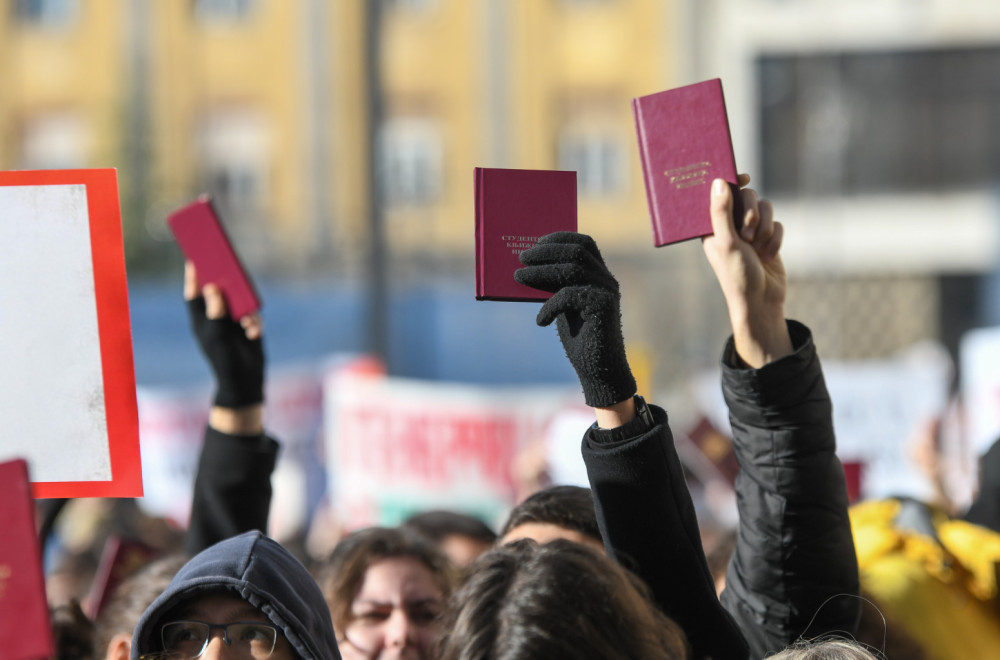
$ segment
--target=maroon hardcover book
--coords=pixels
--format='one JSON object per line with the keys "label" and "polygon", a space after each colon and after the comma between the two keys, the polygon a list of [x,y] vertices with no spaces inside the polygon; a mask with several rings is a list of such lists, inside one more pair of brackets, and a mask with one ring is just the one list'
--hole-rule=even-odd
{"label": "maroon hardcover book", "polygon": [[3,531],[3,540],[0,544],[0,656],[8,660],[34,660],[53,657],[55,652],[52,635],[41,560],[41,553],[35,523],[35,515],[29,483],[27,465],[23,459],[0,463],[0,527]]}
{"label": "maroon hardcover book", "polygon": [[513,274],[520,267],[519,254],[537,242],[540,237],[556,231],[577,231],[576,171],[569,171],[475,168],[475,238],[476,300],[545,301],[553,294],[525,286],[515,281]]}
{"label": "maroon hardcover book", "polygon": [[[713,79],[706,81],[634,99],[632,104],[655,244],[661,246],[712,234],[709,206],[711,182],[718,177],[729,182],[735,193],[737,189],[737,176],[721,81]],[[742,221],[742,211],[737,209],[733,216]]]}
{"label": "maroon hardcover book", "polygon": [[96,619],[103,610],[119,585],[134,572],[146,564],[156,556],[156,551],[151,547],[141,542],[125,539],[112,534],[106,541],[95,576],[92,583],[90,592],[86,600],[85,612],[92,619]]}
{"label": "maroon hardcover book", "polygon": [[260,300],[253,284],[242,265],[208,197],[203,197],[171,214],[166,221],[186,258],[194,263],[200,285],[216,284],[221,290],[226,300],[230,315],[235,320],[256,312],[261,306]]}

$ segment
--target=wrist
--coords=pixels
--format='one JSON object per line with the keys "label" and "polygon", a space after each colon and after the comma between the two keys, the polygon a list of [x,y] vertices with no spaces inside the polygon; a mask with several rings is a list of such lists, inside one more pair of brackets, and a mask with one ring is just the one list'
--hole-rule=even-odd
{"label": "wrist", "polygon": [[740,358],[750,367],[756,369],[792,353],[794,349],[783,312],[783,308],[779,307],[766,313],[744,314],[730,312],[735,349]]}
{"label": "wrist", "polygon": [[256,436],[263,433],[263,425],[262,420],[263,404],[253,404],[252,405],[236,408],[225,407],[216,405],[211,408],[209,415],[208,425],[215,430],[229,435]]}
{"label": "wrist", "polygon": [[607,407],[595,407],[594,409],[597,419],[598,427],[602,429],[612,429],[620,427],[636,418],[636,408],[634,396],[625,400]]}

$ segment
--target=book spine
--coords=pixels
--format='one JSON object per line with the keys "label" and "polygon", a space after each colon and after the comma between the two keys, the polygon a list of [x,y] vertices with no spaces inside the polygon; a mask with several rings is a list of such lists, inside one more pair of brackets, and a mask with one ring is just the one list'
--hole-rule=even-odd
{"label": "book spine", "polygon": [[634,119],[637,132],[640,158],[645,184],[645,189],[654,237],[654,244],[658,246],[663,244],[660,229],[660,222],[654,197],[654,182],[651,176],[647,146],[646,134],[642,117],[642,109],[639,99],[633,99],[632,104]]}

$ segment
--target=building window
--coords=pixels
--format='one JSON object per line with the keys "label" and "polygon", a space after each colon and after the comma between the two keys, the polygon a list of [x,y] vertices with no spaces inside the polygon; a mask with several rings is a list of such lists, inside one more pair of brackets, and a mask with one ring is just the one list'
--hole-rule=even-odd
{"label": "building window", "polygon": [[257,0],[194,0],[194,14],[198,21],[208,23],[240,22],[247,19],[256,8]]}
{"label": "building window", "polygon": [[430,9],[436,4],[438,0],[382,0],[385,7],[391,10],[420,11],[425,11]]}
{"label": "building window", "polygon": [[583,196],[600,197],[612,196],[622,192],[624,181],[624,147],[621,139],[615,133],[599,130],[569,129],[559,138],[558,153],[558,169],[577,171],[577,184],[579,194]]}
{"label": "building window", "polygon": [[200,162],[202,167],[202,189],[207,191],[221,208],[233,215],[254,215],[260,212],[266,199],[270,151],[267,124],[259,114],[251,110],[229,110],[209,113],[202,121],[198,137]]}
{"label": "building window", "polygon": [[85,167],[87,162],[87,132],[82,118],[74,113],[59,112],[33,116],[25,121],[19,167],[23,169],[71,169]]}
{"label": "building window", "polygon": [[15,0],[13,7],[14,16],[16,20],[23,24],[47,28],[61,28],[69,26],[77,20],[80,7],[79,0]]}
{"label": "building window", "polygon": [[383,125],[378,138],[378,169],[380,190],[386,203],[392,206],[408,206],[425,205],[434,201],[440,192],[442,171],[442,141],[435,122],[427,119],[391,119]]}
{"label": "building window", "polygon": [[901,192],[990,187],[1000,178],[1000,85],[994,72],[1000,70],[1000,47],[966,49],[762,56],[756,63],[764,186],[768,194],[852,194]]}

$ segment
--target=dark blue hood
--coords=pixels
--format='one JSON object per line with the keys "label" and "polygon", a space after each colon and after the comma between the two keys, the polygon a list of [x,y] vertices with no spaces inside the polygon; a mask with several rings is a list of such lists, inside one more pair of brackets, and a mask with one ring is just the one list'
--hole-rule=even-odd
{"label": "dark blue hood", "polygon": [[224,591],[232,591],[261,611],[282,630],[302,660],[340,660],[330,613],[319,586],[303,565],[282,546],[255,530],[236,536],[209,547],[190,560],[177,574],[166,589],[144,612],[134,632],[131,653],[132,660],[137,660],[141,654],[160,649],[159,631],[162,617],[179,604],[197,596]]}

